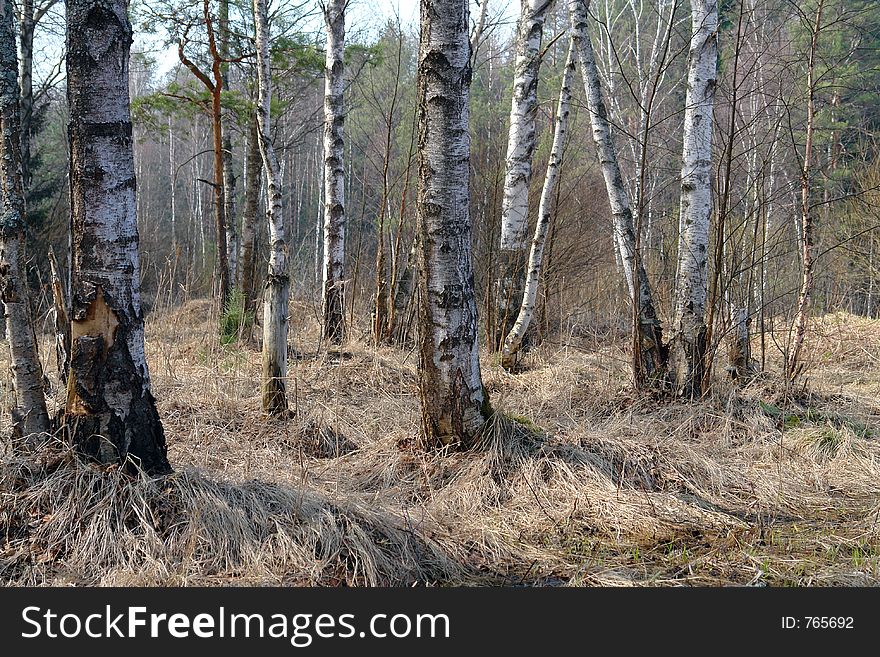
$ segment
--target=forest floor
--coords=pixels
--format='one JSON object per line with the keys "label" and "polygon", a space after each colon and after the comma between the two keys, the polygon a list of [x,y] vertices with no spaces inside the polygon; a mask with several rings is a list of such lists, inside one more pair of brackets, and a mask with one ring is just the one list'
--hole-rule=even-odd
{"label": "forest floor", "polygon": [[[0,581],[10,584],[218,585],[236,584],[333,585],[880,585],[880,323],[839,313],[815,319],[806,351],[812,360],[799,389],[786,392],[777,375],[763,374],[740,390],[722,382],[709,400],[691,404],[634,397],[629,384],[623,344],[545,344],[528,354],[523,373],[508,375],[489,356],[483,359],[485,383],[496,411],[482,449],[467,453],[426,454],[416,444],[419,418],[414,351],[368,347],[356,338],[335,355],[318,351],[314,320],[293,321],[290,396],[293,418],[266,420],[259,408],[260,354],[253,345],[219,345],[210,302],[193,301],[147,320],[148,358],[175,474],[153,482],[79,463],[62,448],[48,449],[39,462],[18,461],[7,452],[0,474]],[[313,316],[312,308],[294,308],[293,317]],[[779,369],[770,341],[771,371]]]}

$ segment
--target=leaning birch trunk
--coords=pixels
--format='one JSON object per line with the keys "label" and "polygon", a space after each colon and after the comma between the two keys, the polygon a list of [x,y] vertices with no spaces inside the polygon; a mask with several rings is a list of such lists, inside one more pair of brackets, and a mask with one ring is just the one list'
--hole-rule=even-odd
{"label": "leaning birch trunk", "polygon": [[516,42],[516,52],[502,204],[500,249],[498,254],[499,270],[497,293],[496,321],[489,348],[497,350],[512,327],[524,291],[529,201],[529,189],[532,176],[532,163],[536,142],[537,91],[541,58],[540,52],[544,21],[552,0],[522,0]]}
{"label": "leaning birch trunk", "polygon": [[271,62],[269,52],[267,0],[254,0],[254,7],[258,60],[258,117],[260,133],[260,148],[266,173],[268,205],[267,211],[270,245],[269,267],[267,276],[263,310],[262,393],[262,408],[268,414],[279,415],[287,413],[286,385],[287,367],[288,303],[290,281],[286,263],[287,247],[283,222],[281,190],[279,183],[279,165],[271,140],[270,116],[271,98]]}
{"label": "leaning birch trunk", "polygon": [[169,473],[163,429],[150,388],[150,379],[144,351],[144,325],[140,297],[140,273],[135,195],[136,187],[129,96],[129,55],[132,37],[127,0],[67,0],[67,88],[69,109],[70,169],[72,241],[71,282],[71,359],[63,423],[78,451],[102,463],[136,464],[149,473]]}
{"label": "leaning birch trunk", "polygon": [[[592,134],[604,180],[612,217],[614,243],[631,299],[635,299],[636,289],[633,275],[636,262],[636,242],[631,203],[623,181],[602,92],[600,76],[587,26],[588,0],[569,0],[569,11],[573,41],[576,47],[584,85],[587,108],[590,116]],[[653,297],[653,292],[643,265],[640,258],[637,269],[638,284],[640,364],[646,379],[655,378],[663,373],[666,363],[667,354],[662,338],[662,327],[656,312]]]}
{"label": "leaning birch trunk", "polygon": [[344,246],[345,234],[344,145],[343,133],[344,119],[343,95],[344,87],[344,67],[345,9],[347,0],[328,0],[323,10],[327,35],[325,71],[324,128],[324,230],[323,293],[323,338],[334,345],[343,342],[345,332],[344,311]]}
{"label": "leaning birch trunk", "polygon": [[513,327],[506,337],[502,349],[502,366],[509,370],[515,367],[520,348],[534,314],[541,271],[544,246],[550,222],[553,216],[552,204],[561,165],[570,109],[572,79],[576,70],[575,60],[576,56],[574,42],[571,40],[562,80],[553,141],[540,201],[538,218],[531,246],[524,292],[519,312]]}
{"label": "leaning birch trunk", "polygon": [[469,205],[470,155],[469,117],[470,49],[468,38],[469,13],[468,0],[421,0],[420,27],[421,34],[418,59],[418,118],[419,186],[417,202],[417,256],[419,268],[419,387],[424,445],[428,447],[456,446],[467,447],[475,443],[489,413],[488,398],[482,384],[478,354],[478,323],[474,294]]}
{"label": "leaning birch trunk", "polygon": [[711,184],[712,158],[713,102],[716,84],[718,48],[717,43],[718,16],[716,0],[692,0],[692,30],[688,66],[688,82],[684,120],[678,257],[673,332],[670,348],[670,359],[677,393],[692,398],[702,394],[705,368],[706,336],[705,312],[708,278],[708,245],[712,198]]}
{"label": "leaning birch trunk", "polygon": [[39,358],[31,313],[25,265],[25,245],[26,215],[24,189],[22,179],[17,47],[13,23],[13,8],[11,0],[0,0],[0,140],[0,174],[3,195],[0,222],[0,298],[5,305],[6,319],[6,335],[9,344],[15,404],[12,411],[13,433],[17,440],[23,438],[31,442],[38,434],[49,432],[49,421],[43,386],[43,373]]}
{"label": "leaning birch trunk", "polygon": [[255,247],[257,216],[259,210],[263,171],[263,164],[260,146],[260,135],[257,115],[255,113],[250,123],[246,161],[246,183],[241,235],[242,243],[241,274],[241,289],[244,296],[246,309],[253,309],[255,301]]}

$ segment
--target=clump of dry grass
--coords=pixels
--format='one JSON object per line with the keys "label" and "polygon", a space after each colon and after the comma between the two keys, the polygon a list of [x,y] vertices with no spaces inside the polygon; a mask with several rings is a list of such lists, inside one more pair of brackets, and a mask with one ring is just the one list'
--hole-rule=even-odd
{"label": "clump of dry grass", "polygon": [[335,501],[308,487],[295,488],[261,480],[234,484],[213,480],[191,470],[156,479],[128,476],[119,470],[87,465],[65,450],[48,448],[41,463],[14,459],[0,469],[0,491],[4,502],[0,516],[0,526],[6,538],[0,557],[0,578],[23,585],[66,582],[94,585],[166,585],[207,584],[384,585],[425,583],[461,577],[466,569],[444,540],[429,536],[425,528],[410,527],[405,519],[376,505],[367,507],[352,501]]}
{"label": "clump of dry grass", "polygon": [[[795,391],[767,373],[740,389],[720,385],[718,395],[696,404],[633,397],[627,382],[626,354],[614,343],[588,349],[582,344],[545,345],[529,354],[524,372],[512,377],[486,357],[483,377],[497,412],[485,429],[483,444],[473,452],[425,453],[417,444],[419,415],[413,354],[350,342],[342,355],[329,356],[317,348],[317,329],[299,314],[290,371],[291,418],[267,419],[258,410],[259,355],[253,345],[220,346],[211,333],[215,323],[206,307],[189,304],[148,325],[148,351],[175,474],[161,483],[129,479],[80,464],[31,471],[13,462],[3,480],[10,491],[4,577],[15,583],[41,582],[181,584],[246,583],[635,584],[880,584],[880,483],[877,398],[880,376],[864,369],[866,360],[844,360],[846,378],[813,368],[809,387]],[[812,334],[814,351],[836,337],[822,329]],[[870,357],[880,356],[880,342],[864,340]],[[879,332],[876,323],[844,330]],[[856,338],[846,335],[847,350],[855,350]]]}

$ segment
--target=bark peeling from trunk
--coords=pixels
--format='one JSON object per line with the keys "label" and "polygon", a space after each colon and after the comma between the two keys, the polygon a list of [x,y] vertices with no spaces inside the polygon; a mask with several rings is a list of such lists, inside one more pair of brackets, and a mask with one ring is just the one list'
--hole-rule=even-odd
{"label": "bark peeling from trunk", "polygon": [[69,0],[67,7],[67,65],[70,153],[72,254],[71,347],[67,403],[61,420],[77,450],[100,463],[136,464],[152,475],[169,472],[164,434],[151,390],[144,350],[144,328],[140,297],[140,273],[135,195],[136,187],[129,99],[129,53],[132,39],[127,0]]}

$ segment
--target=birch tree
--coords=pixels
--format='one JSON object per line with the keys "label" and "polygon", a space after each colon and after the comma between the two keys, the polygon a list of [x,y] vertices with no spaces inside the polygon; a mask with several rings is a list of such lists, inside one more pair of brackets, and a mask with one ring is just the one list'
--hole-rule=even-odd
{"label": "birch tree", "polygon": [[348,0],[327,0],[326,4],[322,4],[327,36],[325,70],[324,129],[324,228],[323,292],[322,296],[323,318],[322,332],[324,339],[337,345],[343,341],[345,332],[344,309],[344,268],[346,215],[345,210],[344,128],[344,106],[343,102],[344,80],[345,12]]}
{"label": "birch tree", "polygon": [[600,77],[587,25],[589,0],[568,0],[573,42],[576,48],[585,90],[586,103],[590,118],[593,137],[610,205],[614,239],[623,267],[624,274],[631,299],[638,299],[638,322],[639,364],[642,372],[649,377],[660,373],[666,363],[666,352],[662,337],[662,328],[655,309],[652,289],[641,259],[637,257],[636,240],[631,202],[623,180],[602,91]]}
{"label": "birch tree", "polygon": [[547,234],[553,215],[552,205],[563,157],[563,151],[568,127],[571,99],[571,87],[576,68],[575,60],[576,56],[574,41],[570,41],[569,49],[563,73],[552,146],[540,200],[538,217],[530,251],[524,291],[520,308],[512,329],[506,336],[502,350],[502,365],[507,369],[512,369],[516,363],[516,358],[534,314],[541,271],[543,252]]}
{"label": "birch tree", "polygon": [[817,85],[819,74],[817,70],[817,54],[823,16],[824,0],[818,0],[815,12],[815,18],[810,31],[810,44],[807,65],[807,110],[804,151],[802,163],[800,186],[800,212],[801,216],[799,242],[801,254],[801,280],[794,329],[794,336],[787,358],[785,370],[788,379],[794,379],[798,373],[798,362],[805,337],[808,308],[813,286],[813,218],[811,210],[811,202]]}
{"label": "birch tree", "polygon": [[287,249],[283,220],[279,164],[271,140],[271,62],[269,52],[267,0],[254,0],[254,7],[258,64],[258,117],[260,137],[260,149],[266,174],[268,205],[267,212],[270,246],[269,264],[263,310],[262,395],[262,410],[275,415],[287,412],[286,392],[289,278],[286,261]]}
{"label": "birch tree", "polygon": [[21,161],[21,128],[19,102],[18,63],[11,0],[0,0],[0,178],[3,194],[0,221],[0,299],[5,304],[6,324],[6,335],[9,345],[15,403],[12,414],[14,434],[18,437],[26,437],[50,431],[43,386],[43,373],[39,358],[31,313],[25,259],[26,210]]}
{"label": "birch tree", "polygon": [[679,227],[679,244],[672,340],[670,346],[670,361],[677,393],[691,397],[701,395],[705,368],[706,334],[705,315],[708,279],[708,245],[712,198],[711,180],[712,162],[713,107],[716,84],[718,49],[717,37],[718,23],[717,0],[691,0],[692,26],[688,65],[688,82],[684,120]]}
{"label": "birch tree", "polygon": [[487,395],[482,384],[477,344],[478,324],[474,295],[469,204],[470,154],[469,114],[470,57],[468,0],[421,0],[420,41],[418,64],[418,128],[419,186],[417,204],[417,255],[419,270],[419,388],[422,411],[422,431],[426,446],[437,447],[448,445],[469,446],[474,443],[490,411]]}
{"label": "birch tree", "polygon": [[149,473],[169,472],[163,429],[150,388],[150,378],[144,351],[144,327],[140,296],[140,272],[135,193],[136,189],[129,93],[129,56],[133,33],[128,18],[128,0],[67,0],[67,88],[70,117],[68,131],[70,144],[71,246],[71,359],[63,423],[78,450],[101,463],[127,463],[131,459]]}
{"label": "birch tree", "polygon": [[521,9],[516,38],[516,52],[502,206],[497,319],[496,325],[497,335],[492,338],[491,348],[496,348],[512,326],[525,286],[524,264],[526,259],[529,198],[529,189],[532,176],[532,163],[536,142],[537,91],[541,59],[541,46],[545,17],[554,0],[521,0]]}

